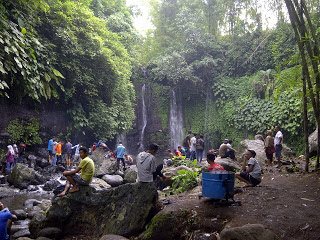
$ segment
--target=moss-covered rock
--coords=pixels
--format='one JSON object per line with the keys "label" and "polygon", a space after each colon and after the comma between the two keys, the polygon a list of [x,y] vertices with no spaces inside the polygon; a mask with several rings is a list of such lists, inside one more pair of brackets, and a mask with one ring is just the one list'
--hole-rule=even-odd
{"label": "moss-covered rock", "polygon": [[124,236],[135,234],[142,230],[147,222],[150,212],[154,208],[157,201],[157,192],[154,184],[140,183],[125,184],[115,188],[108,189],[104,189],[97,191],[91,187],[81,187],[80,192],[70,193],[63,197],[55,199],[51,207],[48,211],[44,220],[39,220],[33,219],[29,226],[33,237],[37,237],[40,229],[51,227],[56,227],[61,229],[64,234],[74,235],[83,234],[99,237],[108,234],[116,234]]}
{"label": "moss-covered rock", "polygon": [[186,229],[189,227],[190,223],[191,211],[187,210],[182,211],[162,211],[152,218],[152,220],[147,230],[138,237],[139,240],[149,240],[153,239],[162,240],[171,240],[180,239]]}

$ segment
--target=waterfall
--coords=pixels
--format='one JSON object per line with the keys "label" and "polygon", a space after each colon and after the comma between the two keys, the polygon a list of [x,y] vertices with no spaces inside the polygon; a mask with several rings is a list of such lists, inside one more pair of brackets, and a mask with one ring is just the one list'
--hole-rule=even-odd
{"label": "waterfall", "polygon": [[141,151],[145,150],[144,147],[144,134],[147,123],[147,111],[145,101],[145,94],[146,86],[147,85],[143,84],[141,93],[142,95],[142,125],[140,137],[139,146],[139,151]]}
{"label": "waterfall", "polygon": [[180,106],[178,106],[177,101],[176,94],[174,90],[171,90],[170,103],[170,121],[169,119],[171,138],[171,148],[173,149],[178,147],[178,145],[181,145],[183,137],[183,120],[181,104]]}

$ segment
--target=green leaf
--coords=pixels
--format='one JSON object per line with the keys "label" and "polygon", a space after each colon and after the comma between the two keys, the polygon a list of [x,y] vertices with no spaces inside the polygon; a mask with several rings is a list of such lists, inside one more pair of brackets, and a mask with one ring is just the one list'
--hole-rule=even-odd
{"label": "green leaf", "polygon": [[50,82],[51,78],[47,73],[44,73],[45,80],[48,82]]}
{"label": "green leaf", "polygon": [[54,74],[58,77],[60,77],[64,79],[64,77],[58,70],[54,69],[53,70]]}
{"label": "green leaf", "polygon": [[18,23],[21,28],[24,28],[25,26],[25,25],[22,19],[20,18],[18,18]]}
{"label": "green leaf", "polygon": [[27,32],[25,28],[22,28],[21,31],[22,34],[26,34]]}

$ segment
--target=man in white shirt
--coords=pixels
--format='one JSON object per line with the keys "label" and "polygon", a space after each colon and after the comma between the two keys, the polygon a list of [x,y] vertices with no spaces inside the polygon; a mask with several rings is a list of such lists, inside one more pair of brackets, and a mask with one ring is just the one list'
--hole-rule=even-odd
{"label": "man in white shirt", "polygon": [[192,162],[196,157],[196,146],[197,138],[196,140],[197,134],[198,133],[194,133],[194,136],[191,138],[190,142],[191,146],[190,150],[191,154],[190,159]]}
{"label": "man in white shirt", "polygon": [[275,156],[278,161],[278,167],[280,167],[281,163],[281,155],[283,139],[283,135],[281,131],[280,130],[279,126],[275,126],[275,130],[276,134],[274,140],[275,150],[276,148]]}

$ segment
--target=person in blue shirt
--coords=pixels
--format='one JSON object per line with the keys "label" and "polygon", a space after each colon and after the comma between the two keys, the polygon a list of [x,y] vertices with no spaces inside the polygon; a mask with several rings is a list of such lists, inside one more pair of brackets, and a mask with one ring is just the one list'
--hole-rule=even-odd
{"label": "person in blue shirt", "polygon": [[122,144],[122,142],[119,142],[119,144],[117,148],[117,169],[120,170],[120,161],[122,161],[124,169],[125,169],[125,162],[124,158],[125,148]]}
{"label": "person in blue shirt", "polygon": [[4,208],[4,206],[2,202],[0,202],[0,239],[3,240],[9,240],[10,238],[10,232],[12,224],[12,220],[16,220],[17,218],[15,215],[11,214],[7,208]]}
{"label": "person in blue shirt", "polygon": [[55,137],[53,137],[49,140],[48,144],[48,148],[49,160],[50,165],[52,163],[53,155],[52,151],[52,147],[53,141]]}

